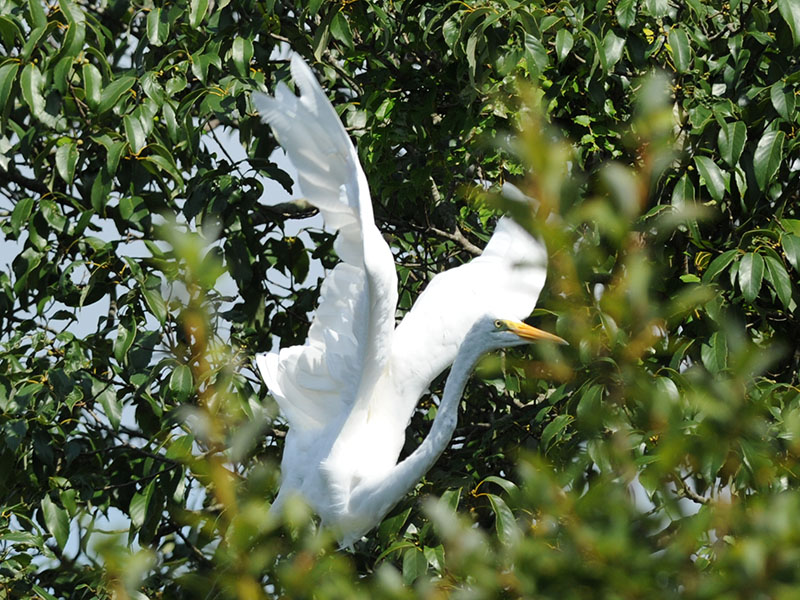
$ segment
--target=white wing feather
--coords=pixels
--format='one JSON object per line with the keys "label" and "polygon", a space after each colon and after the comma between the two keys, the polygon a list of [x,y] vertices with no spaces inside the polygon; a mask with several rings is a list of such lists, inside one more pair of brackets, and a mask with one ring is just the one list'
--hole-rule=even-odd
{"label": "white wing feather", "polygon": [[355,150],[335,111],[309,68],[296,53],[291,57],[291,74],[301,93],[296,97],[283,82],[278,83],[274,97],[254,93],[253,100],[263,119],[271,128],[297,170],[300,188],[307,201],[319,209],[328,227],[339,232],[333,246],[343,262],[336,266],[323,282],[320,303],[312,323],[306,345],[283,348],[280,353],[257,355],[258,368],[292,428],[300,432],[314,430],[346,417],[363,392],[372,386],[389,358],[397,294],[395,269],[391,252],[375,226],[367,183]]}
{"label": "white wing feather", "polygon": [[[499,220],[495,231],[482,255],[465,264],[436,275],[427,286],[396,330],[389,370],[395,387],[402,387],[402,397],[417,399],[424,393],[432,380],[453,362],[466,334],[477,320],[488,314],[500,318],[521,320],[531,314],[544,283],[547,269],[547,255],[545,246],[511,219],[505,217]],[[405,423],[413,411],[415,404],[398,404],[392,418]]]}

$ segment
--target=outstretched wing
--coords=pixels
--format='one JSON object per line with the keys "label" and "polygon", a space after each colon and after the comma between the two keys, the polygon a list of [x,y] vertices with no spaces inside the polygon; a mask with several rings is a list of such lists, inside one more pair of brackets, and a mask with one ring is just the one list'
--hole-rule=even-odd
{"label": "outstretched wing", "polygon": [[403,390],[399,397],[409,398],[409,403],[393,407],[395,418],[405,423],[412,413],[416,401],[426,390],[431,381],[452,363],[467,333],[475,322],[485,315],[506,319],[521,320],[532,312],[545,281],[547,266],[547,255],[545,246],[511,219],[504,217],[499,220],[495,231],[482,255],[461,266],[436,275],[420,295],[412,308],[395,331],[390,369],[394,386]]}
{"label": "outstretched wing", "polygon": [[309,68],[296,53],[291,57],[291,74],[300,92],[299,98],[282,82],[278,83],[274,97],[254,93],[253,100],[263,120],[271,126],[278,140],[297,170],[300,188],[307,201],[319,209],[328,227],[338,232],[334,247],[343,262],[336,266],[323,282],[319,306],[313,319],[306,344],[282,349],[279,353],[260,354],[256,358],[260,372],[292,428],[315,429],[349,413],[361,391],[372,386],[389,358],[397,297],[394,262],[390,250],[375,226],[367,183],[355,150],[335,111]]}

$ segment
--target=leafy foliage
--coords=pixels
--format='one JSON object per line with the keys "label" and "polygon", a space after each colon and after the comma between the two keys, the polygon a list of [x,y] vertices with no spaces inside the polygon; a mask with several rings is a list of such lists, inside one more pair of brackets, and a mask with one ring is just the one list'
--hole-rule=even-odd
{"label": "leafy foliage", "polygon": [[[797,582],[800,411],[797,303],[800,299],[800,147],[798,140],[800,5],[797,0],[552,2],[363,2],[202,0],[155,3],[0,0],[0,220],[9,264],[0,277],[0,597],[406,597],[452,595],[551,597],[791,597]],[[535,317],[571,342],[567,350],[488,357],[468,390],[454,443],[418,488],[351,554],[336,551],[302,506],[291,506],[282,524],[265,517],[275,489],[284,429],[249,360],[255,352],[303,341],[319,290],[318,266],[334,265],[331,236],[314,228],[290,237],[286,226],[315,212],[301,204],[266,205],[260,200],[267,177],[291,190],[291,180],[270,157],[277,144],[250,108],[249,92],[288,77],[279,49],[287,43],[313,63],[357,144],[372,188],[379,227],[391,238],[400,277],[402,314],[434,273],[465,260],[487,239],[496,209],[508,210],[546,239],[552,255],[549,284]],[[408,429],[409,450],[421,440],[436,412],[432,397],[424,397]],[[514,181],[536,201],[499,199],[474,183]],[[238,161],[209,143],[225,130],[237,131],[248,157]]]}

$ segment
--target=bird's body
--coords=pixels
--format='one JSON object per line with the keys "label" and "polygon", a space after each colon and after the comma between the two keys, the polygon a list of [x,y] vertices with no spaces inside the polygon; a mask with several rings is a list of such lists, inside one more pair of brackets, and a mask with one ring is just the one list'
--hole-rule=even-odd
{"label": "bird's body", "polygon": [[[397,279],[392,253],[374,223],[367,183],[354,148],[336,114],[307,65],[295,54],[291,60],[292,75],[301,92],[299,99],[280,82],[274,96],[253,96],[264,121],[270,124],[298,172],[300,187],[309,203],[320,209],[327,226],[339,231],[334,247],[342,260],[323,281],[320,300],[306,344],[256,357],[259,369],[289,425],[282,463],[282,485],[273,507],[277,510],[292,493],[301,495],[347,546],[375,526],[391,507],[424,475],[451,439],[462,390],[477,359],[488,350],[542,338],[560,341],[557,337],[505,319],[522,319],[532,311],[546,276],[546,249],[510,219],[501,219],[482,256],[434,278],[396,329]],[[435,377],[453,364],[432,431],[417,450],[398,464],[407,426],[418,400]]]}

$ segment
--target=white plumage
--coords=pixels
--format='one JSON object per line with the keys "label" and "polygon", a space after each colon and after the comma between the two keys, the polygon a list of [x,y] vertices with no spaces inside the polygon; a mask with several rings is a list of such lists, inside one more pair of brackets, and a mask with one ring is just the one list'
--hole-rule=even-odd
{"label": "white plumage", "polygon": [[[397,279],[392,254],[375,225],[367,183],[354,148],[337,115],[306,63],[296,54],[291,57],[291,73],[301,93],[298,98],[281,81],[273,97],[255,93],[252,100],[298,170],[299,185],[306,199],[321,211],[327,227],[338,232],[334,247],[342,260],[325,279],[306,344],[256,356],[259,369],[289,426],[282,463],[282,486],[272,508],[278,510],[290,494],[299,493],[337,533],[343,545],[348,545],[372,528],[399,499],[418,482],[448,444],[455,426],[458,403],[470,371],[482,353],[492,349],[542,339],[560,342],[560,338],[516,322],[531,313],[546,277],[546,252],[543,246],[509,218],[501,219],[482,256],[433,278],[396,330]],[[396,463],[405,440],[405,430],[418,400],[434,377],[453,364],[434,425],[424,443],[404,461]]]}

